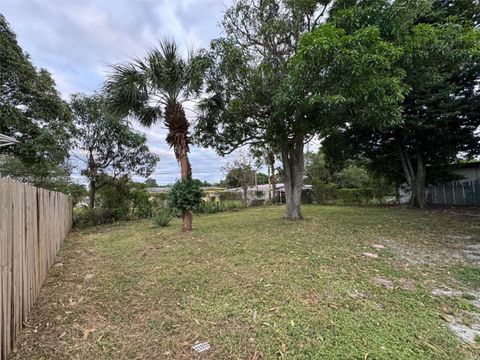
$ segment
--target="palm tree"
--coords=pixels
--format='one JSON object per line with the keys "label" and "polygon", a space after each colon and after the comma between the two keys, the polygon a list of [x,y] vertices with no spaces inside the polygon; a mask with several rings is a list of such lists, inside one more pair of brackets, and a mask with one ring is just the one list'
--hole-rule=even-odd
{"label": "palm tree", "polygon": [[[187,59],[183,59],[175,42],[171,40],[162,40],[158,48],[152,49],[144,59],[137,59],[130,63],[113,65],[104,87],[108,95],[111,109],[117,115],[134,117],[143,125],[148,127],[157,122],[163,120],[169,131],[165,141],[173,148],[176,158],[180,165],[182,180],[192,180],[192,169],[188,158],[189,148],[189,124],[185,114],[183,103],[188,100],[192,100],[198,97],[201,91],[203,79],[207,64],[207,58],[200,53],[190,53]],[[190,231],[192,227],[192,211],[184,211],[182,231]]]}

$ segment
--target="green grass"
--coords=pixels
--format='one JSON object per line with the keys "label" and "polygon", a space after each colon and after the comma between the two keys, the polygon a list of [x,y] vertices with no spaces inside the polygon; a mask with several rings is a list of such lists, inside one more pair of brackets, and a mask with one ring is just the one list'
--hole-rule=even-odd
{"label": "green grass", "polygon": [[[448,272],[456,266],[435,253],[449,247],[448,234],[475,234],[475,226],[454,215],[385,208],[337,207],[304,206],[305,221],[289,222],[282,219],[283,208],[259,208],[229,213],[195,216],[192,234],[180,234],[180,222],[176,219],[166,228],[155,227],[152,221],[139,221],[86,229],[71,235],[62,248],[60,258],[65,266],[53,268],[31,319],[31,324],[44,324],[35,332],[29,326],[20,340],[21,346],[14,358],[83,359],[133,359],[194,358],[191,348],[195,341],[208,341],[213,348],[201,357],[215,359],[252,359],[256,351],[264,359],[475,359],[478,355],[478,344],[464,344],[448,329],[439,308],[454,312],[461,311],[466,299],[454,300],[431,296],[431,289],[440,286],[454,286],[458,280]],[[478,280],[477,269],[466,268],[459,273],[468,286]],[[410,249],[413,253],[428,257],[429,262],[411,261],[400,249]],[[374,277],[388,278],[396,286],[392,289],[373,284]],[[406,279],[413,284],[413,290],[402,289],[401,284]],[[372,259],[362,256],[362,252],[376,252],[379,258]],[[384,250],[373,249],[371,244],[385,244]],[[85,280],[85,274],[95,274],[91,280]]]}
{"label": "green grass", "polygon": [[480,268],[471,266],[463,266],[455,269],[455,274],[459,281],[465,285],[469,287],[472,287],[480,289]]}

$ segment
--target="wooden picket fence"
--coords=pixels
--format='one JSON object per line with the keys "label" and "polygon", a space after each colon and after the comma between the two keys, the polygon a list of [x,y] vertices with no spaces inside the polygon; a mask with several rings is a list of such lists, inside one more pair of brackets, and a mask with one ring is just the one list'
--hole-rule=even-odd
{"label": "wooden picket fence", "polygon": [[0,360],[5,360],[12,349],[24,323],[28,319],[30,311],[38,295],[49,269],[53,262],[62,242],[72,227],[72,206],[70,198],[64,194],[39,188],[3,177],[0,181],[0,328]]}

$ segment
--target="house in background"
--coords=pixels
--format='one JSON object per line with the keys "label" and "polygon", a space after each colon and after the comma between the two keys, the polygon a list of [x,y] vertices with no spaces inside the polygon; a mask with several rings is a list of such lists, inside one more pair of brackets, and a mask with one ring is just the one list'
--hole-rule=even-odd
{"label": "house in background", "polygon": [[[269,184],[261,184],[263,185],[249,186],[247,192],[247,197],[248,201],[257,200],[261,200],[265,201],[269,199],[269,191],[271,191]],[[276,186],[276,202],[281,203],[285,203],[285,187],[283,183],[277,183]],[[309,199],[311,198],[310,194],[312,193],[312,185],[304,185],[302,189],[302,199]],[[243,189],[240,187],[236,188],[229,188],[224,191],[229,192],[239,193],[243,199]]]}
{"label": "house in background", "polygon": [[[209,201],[218,200],[220,193],[224,192],[225,188],[221,187],[209,186],[205,187],[200,188],[203,190],[204,195],[202,199],[206,201]],[[171,188],[171,187],[166,186],[164,187],[156,187],[146,188],[146,190],[152,197],[159,196],[163,196],[159,194],[166,194],[170,192]]]}

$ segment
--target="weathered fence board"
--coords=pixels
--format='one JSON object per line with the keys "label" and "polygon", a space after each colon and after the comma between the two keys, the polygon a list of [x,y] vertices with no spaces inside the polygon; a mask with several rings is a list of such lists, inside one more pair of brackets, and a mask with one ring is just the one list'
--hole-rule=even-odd
{"label": "weathered fence board", "polygon": [[52,264],[63,240],[71,229],[72,221],[72,206],[69,197],[61,193],[45,190],[9,179],[0,179],[0,360],[5,360],[13,348],[22,328],[24,322],[28,320],[29,314],[47,274],[49,268]]}

